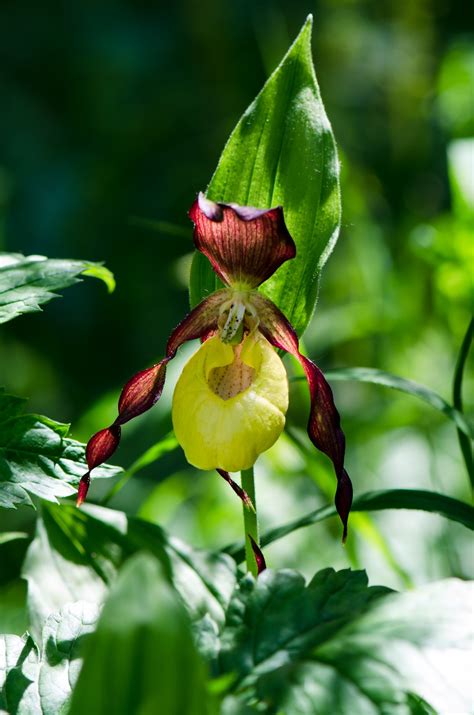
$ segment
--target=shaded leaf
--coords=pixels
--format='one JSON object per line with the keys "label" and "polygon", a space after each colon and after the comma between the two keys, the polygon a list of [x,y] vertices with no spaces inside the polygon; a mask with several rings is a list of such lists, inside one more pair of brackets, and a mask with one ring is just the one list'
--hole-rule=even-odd
{"label": "shaded leaf", "polygon": [[92,276],[103,280],[107,286],[109,292],[113,291],[115,284],[112,273],[102,265],[85,261],[64,259],[49,259],[43,256],[32,256],[26,257],[20,254],[0,253],[0,323],[6,322],[24,313],[40,311],[43,304],[58,296],[55,291],[71,286],[78,282],[81,274]]}
{"label": "shaded leaf", "polygon": [[73,697],[70,710],[71,715],[112,712],[116,715],[154,715],[159,712],[168,715],[205,715],[215,711],[210,704],[205,682],[205,668],[193,643],[190,624],[183,607],[155,559],[146,553],[134,557],[124,566],[104,606],[97,628],[86,648],[83,667]]}
{"label": "shaded leaf", "polygon": [[352,715],[431,713],[430,706],[444,713],[469,712],[469,664],[472,627],[468,624],[473,585],[454,580],[434,584],[406,594],[393,594],[384,589],[368,587],[365,573],[327,569],[318,573],[307,586],[300,575],[292,571],[264,572],[257,581],[247,578],[236,593],[229,609],[227,624],[221,636],[221,650],[218,662],[221,672],[232,671],[238,675],[231,694],[225,701],[222,713],[259,712],[264,702],[268,713],[290,713],[294,715],[331,715],[348,712]]}
{"label": "shaded leaf", "polygon": [[130,556],[140,550],[147,550],[160,560],[173,585],[180,594],[193,620],[198,620],[207,614],[217,623],[223,623],[225,610],[236,582],[236,567],[234,561],[225,555],[192,549],[178,540],[170,537],[158,526],[113,510],[90,506],[79,510],[70,505],[56,506],[44,503],[41,517],[38,521],[36,537],[29,548],[23,569],[23,576],[28,580],[28,601],[32,632],[35,636],[40,632],[47,616],[72,600],[82,599],[101,604],[121,565]]}
{"label": "shaded leaf", "polygon": [[[295,41],[258,96],[245,112],[230,136],[208,188],[207,195],[212,200],[266,208],[283,205],[286,225],[296,244],[297,256],[279,269],[262,287],[262,292],[275,302],[300,334],[304,331],[313,313],[317,296],[319,274],[337,239],[340,221],[339,166],[333,134],[321,99],[312,61],[311,48],[312,17],[309,17]],[[191,305],[196,304],[220,285],[207,260],[202,254],[196,253],[193,260],[190,287]]]}
{"label": "shaded leaf", "polygon": [[40,639],[41,651],[37,648],[29,634],[22,638],[8,635],[0,637],[0,707],[11,715],[61,715],[68,712],[68,703],[81,666],[80,651],[84,637],[94,629],[98,616],[98,606],[83,602],[69,604],[59,612],[51,615],[46,622]]}
{"label": "shaded leaf", "polygon": [[[75,493],[81,476],[87,469],[85,458],[85,446],[67,437],[69,426],[55,421],[46,417],[33,414],[23,414],[25,400],[0,392],[0,506],[6,508],[14,508],[19,504],[32,505],[30,494],[52,501]],[[102,466],[96,472],[96,477],[113,477],[122,469],[111,466]]]}
{"label": "shaded leaf", "polygon": [[0,709],[11,715],[34,715],[41,713],[37,683],[39,671],[39,664],[38,651],[31,637],[27,635],[23,637],[12,635],[1,635],[0,640]]}
{"label": "shaded leaf", "polygon": [[69,701],[80,671],[82,651],[86,636],[94,630],[99,616],[99,610],[98,605],[82,601],[66,605],[58,612],[48,617],[42,632],[42,647],[38,683],[38,689],[42,715],[61,715],[69,711]]}

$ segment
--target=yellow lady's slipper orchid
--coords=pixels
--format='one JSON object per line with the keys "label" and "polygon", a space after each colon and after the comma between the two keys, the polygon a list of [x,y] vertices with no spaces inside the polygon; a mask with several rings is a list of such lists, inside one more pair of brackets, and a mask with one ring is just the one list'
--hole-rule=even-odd
{"label": "yellow lady's slipper orchid", "polygon": [[273,445],[283,431],[288,403],[288,383],[285,369],[280,358],[267,340],[258,333],[246,337],[240,345],[224,344],[217,335],[207,340],[187,363],[177,383],[173,397],[172,418],[176,438],[184,450],[187,461],[194,466],[204,470],[219,468],[233,473],[252,467],[259,455]]}
{"label": "yellow lady's slipper orchid", "polygon": [[195,226],[194,237],[195,247],[206,256],[225,287],[204,299],[172,332],[162,361],[135,375],[123,388],[118,405],[118,416],[112,425],[96,433],[89,441],[85,452],[89,470],[81,479],[78,494],[78,506],[85,498],[89,487],[91,470],[112,456],[119,443],[122,425],[152,407],[161,395],[165,379],[166,366],[183,343],[199,337],[204,343],[183,369],[174,393],[172,415],[175,432],[189,462],[200,469],[216,469],[247,505],[250,499],[227,473],[250,468],[260,454],[271,447],[283,430],[288,402],[288,384],[284,368],[275,348],[289,352],[299,360],[307,377],[311,401],[307,432],[314,445],[332,459],[337,480],[336,506],[344,527],[343,539],[347,532],[347,522],[352,500],[352,485],[344,466],[345,441],[331,389],[319,368],[299,351],[297,335],[288,320],[274,304],[258,291],[258,287],[286,261],[295,257],[296,247],[285,225],[282,208],[261,209],[213,202],[200,193],[189,213]]}

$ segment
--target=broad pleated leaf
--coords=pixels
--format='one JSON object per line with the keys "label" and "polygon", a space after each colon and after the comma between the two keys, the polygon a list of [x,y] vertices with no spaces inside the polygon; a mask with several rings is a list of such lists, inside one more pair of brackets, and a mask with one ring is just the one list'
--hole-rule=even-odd
{"label": "broad pleated leaf", "polygon": [[[260,289],[276,303],[301,335],[313,314],[318,290],[319,274],[337,239],[340,221],[339,166],[333,134],[321,99],[312,61],[311,46],[312,19],[308,18],[300,33],[279,66],[271,76],[258,96],[245,112],[229,138],[207,191],[207,197],[215,201],[230,202],[260,208],[283,207],[285,221],[297,248],[296,258],[286,263]],[[220,285],[204,255],[196,253],[193,262],[190,290],[191,302],[193,306]]]}
{"label": "broad pleated leaf", "polygon": [[56,291],[73,285],[79,281],[79,275],[88,275],[103,280],[110,292],[114,290],[115,284],[112,273],[102,265],[85,261],[64,259],[49,259],[43,256],[32,256],[26,257],[20,254],[0,253],[0,323],[6,322],[24,313],[40,311],[43,304],[58,296]]}

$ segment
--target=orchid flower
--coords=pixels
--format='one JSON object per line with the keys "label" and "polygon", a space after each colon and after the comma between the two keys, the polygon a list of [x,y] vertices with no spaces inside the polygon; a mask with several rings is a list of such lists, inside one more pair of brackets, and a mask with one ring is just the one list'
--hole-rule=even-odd
{"label": "orchid flower", "polygon": [[247,505],[252,506],[246,494],[231,478],[229,473],[249,469],[260,454],[272,446],[283,431],[288,403],[288,382],[284,366],[275,348],[288,352],[300,361],[308,382],[311,403],[307,434],[313,444],[332,460],[337,480],[335,504],[343,525],[343,541],[347,534],[347,522],[352,500],[352,485],[344,466],[345,441],[331,389],[319,368],[300,352],[296,332],[283,314],[258,288],[286,261],[296,257],[296,248],[285,224],[282,207],[264,209],[213,202],[200,193],[188,213],[194,224],[195,247],[206,256],[225,287],[206,297],[175,329],[168,340],[165,357],[158,363],[132,377],[123,388],[118,404],[118,416],[112,425],[96,433],[87,444],[86,457],[89,471],[80,479],[77,504],[84,502],[90,482],[90,471],[110,458],[119,444],[122,425],[151,408],[161,396],[168,362],[174,358],[179,347],[187,341],[200,337],[202,344],[185,366],[177,382],[173,398],[172,419],[175,433],[189,463],[202,470],[216,469]]}

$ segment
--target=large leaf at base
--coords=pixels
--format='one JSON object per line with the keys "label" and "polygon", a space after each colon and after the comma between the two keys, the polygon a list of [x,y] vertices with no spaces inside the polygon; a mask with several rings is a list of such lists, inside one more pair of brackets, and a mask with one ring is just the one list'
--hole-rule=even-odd
{"label": "large leaf at base", "polygon": [[0,323],[6,322],[24,313],[41,311],[41,305],[58,296],[55,291],[71,286],[78,282],[80,275],[89,275],[103,280],[111,292],[114,288],[114,279],[110,271],[100,264],[80,260],[60,259],[49,259],[43,256],[32,256],[26,257],[20,254],[0,253]]}
{"label": "large leaf at base", "polygon": [[210,704],[205,682],[206,674],[204,665],[193,643],[190,624],[183,606],[161,571],[158,563],[150,554],[139,554],[126,563],[104,606],[97,628],[86,647],[83,667],[75,689],[69,713],[75,715],[110,713],[117,715],[208,715],[215,710]]}
{"label": "large leaf at base", "polygon": [[[67,437],[69,426],[35,414],[23,414],[25,400],[0,392],[0,507],[12,508],[20,504],[32,505],[29,493],[55,502],[58,497],[69,496],[77,490],[80,478],[87,469],[84,446],[78,442]],[[103,465],[94,472],[96,477],[111,477],[120,472],[120,468]]]}
{"label": "large leaf at base", "polygon": [[[262,291],[277,304],[301,335],[313,314],[317,296],[319,274],[337,239],[340,221],[339,166],[333,134],[320,96],[311,56],[312,19],[308,18],[295,42],[253,103],[247,109],[229,138],[207,192],[208,197],[216,201],[231,202],[265,208],[282,205],[287,226],[297,246],[297,258],[286,263],[262,287]],[[218,287],[217,279],[205,257],[196,252],[191,273],[190,295],[192,306]]]}
{"label": "large leaf at base", "polygon": [[40,650],[28,634],[23,638],[9,635],[0,637],[0,709],[12,715],[61,715],[67,713],[69,700],[81,666],[80,654],[84,637],[94,629],[99,613],[97,606],[83,601],[69,604],[59,612],[51,615],[46,622],[39,642],[41,646]]}
{"label": "large leaf at base", "polygon": [[36,537],[28,549],[22,576],[28,580],[28,603],[32,633],[36,638],[49,614],[56,611],[71,600],[82,599],[101,604],[122,563],[137,551],[146,550],[159,559],[174,586],[181,596],[192,618],[197,621],[207,615],[217,624],[221,624],[236,581],[236,564],[229,556],[193,549],[176,539],[168,537],[160,527],[117,511],[98,507],[88,506],[79,510],[72,506],[43,504],[41,517],[38,522]]}
{"label": "large leaf at base", "polygon": [[222,711],[225,715],[258,712],[264,702],[269,713],[290,713],[294,715],[333,715],[338,712],[356,715],[406,715],[432,712],[430,705],[442,713],[469,713],[469,668],[472,627],[471,609],[473,585],[452,579],[403,594],[394,594],[382,589],[368,588],[364,573],[326,569],[315,576],[307,587],[299,574],[291,571],[265,572],[255,581],[249,578],[243,581],[229,608],[227,624],[221,636],[221,651],[218,665],[221,673],[234,672],[236,678]]}

